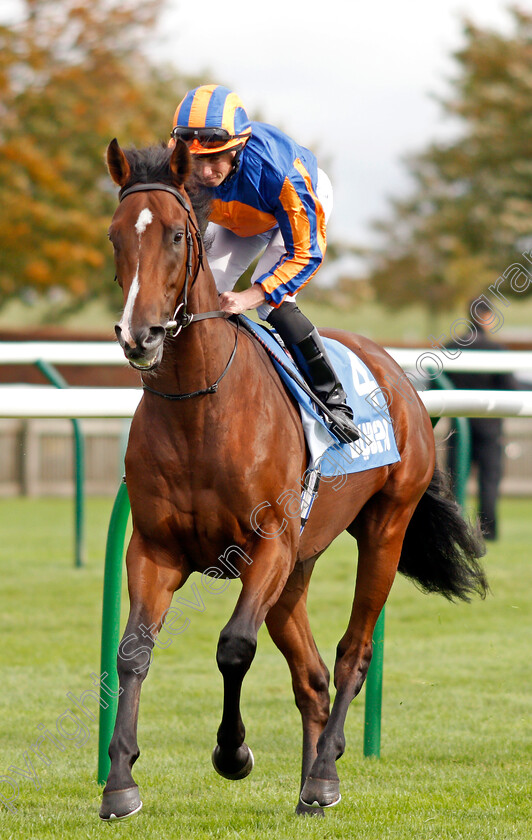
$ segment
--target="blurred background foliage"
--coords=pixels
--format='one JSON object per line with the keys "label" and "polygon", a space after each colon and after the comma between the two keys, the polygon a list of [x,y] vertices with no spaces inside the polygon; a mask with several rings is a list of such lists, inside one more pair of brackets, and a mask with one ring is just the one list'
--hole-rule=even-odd
{"label": "blurred background foliage", "polygon": [[465,46],[454,55],[458,71],[450,84],[450,95],[440,102],[445,114],[457,123],[457,137],[449,142],[432,144],[405,162],[413,182],[413,188],[409,197],[392,201],[389,218],[375,224],[381,235],[381,245],[370,254],[372,266],[368,278],[379,300],[396,309],[420,301],[434,314],[462,305],[495,282],[498,276],[532,246],[532,159],[530,141],[532,134],[532,14],[512,7],[509,11],[514,23],[509,36],[478,28],[470,19],[463,22]]}
{"label": "blurred background foliage", "polygon": [[92,297],[113,294],[113,263],[106,232],[116,203],[115,191],[107,175],[103,154],[109,141],[116,135],[124,145],[147,145],[170,135],[172,107],[195,81],[182,76],[173,68],[160,66],[147,60],[143,46],[152,31],[161,8],[160,0],[91,0],[90,4],[76,0],[25,0],[25,19],[13,27],[0,27],[0,164],[0,306],[21,292],[66,289],[72,302],[81,303]]}
{"label": "blurred background foliage", "polygon": [[[183,76],[175,66],[163,66],[148,58],[147,43],[154,39],[155,25],[164,5],[153,0],[93,0],[89,5],[76,0],[24,0],[25,18],[18,24],[0,29],[0,308],[14,299],[53,293],[57,297],[56,315],[95,300],[107,300],[114,310],[121,305],[113,283],[112,255],[105,235],[117,200],[104,166],[104,151],[109,140],[116,135],[123,145],[147,145],[169,135],[172,110],[187,89],[203,80]],[[320,286],[319,277],[304,291],[314,304],[331,304],[343,310],[375,302],[396,311],[415,304],[431,316],[456,309],[488,286],[532,244],[532,157],[529,150],[532,131],[532,14],[514,7],[508,11],[513,24],[508,35],[477,27],[471,20],[463,20],[464,45],[455,55],[456,74],[440,107],[457,128],[451,141],[432,144],[404,161],[412,180],[411,195],[391,200],[387,218],[375,222],[378,245],[329,243],[329,286]],[[364,270],[353,271],[344,259],[350,253]]]}

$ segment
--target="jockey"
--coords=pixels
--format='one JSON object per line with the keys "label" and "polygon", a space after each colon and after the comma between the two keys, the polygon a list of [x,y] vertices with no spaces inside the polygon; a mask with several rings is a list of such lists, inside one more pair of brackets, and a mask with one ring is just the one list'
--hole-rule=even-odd
{"label": "jockey", "polygon": [[[197,178],[211,193],[212,199],[207,236],[209,264],[215,280],[221,309],[236,315],[255,307],[260,318],[269,322],[279,334],[296,361],[313,392],[325,403],[336,419],[332,429],[345,440],[355,440],[359,437],[345,393],[329,359],[317,330],[295,303],[296,294],[314,275],[322,263],[326,248],[326,223],[332,207],[332,187],[326,174],[318,168],[314,155],[273,126],[249,120],[239,97],[224,86],[203,85],[187,93],[175,112],[172,135],[173,141],[179,138],[188,144]],[[232,291],[238,279],[262,251],[251,279],[251,287],[241,292]]]}

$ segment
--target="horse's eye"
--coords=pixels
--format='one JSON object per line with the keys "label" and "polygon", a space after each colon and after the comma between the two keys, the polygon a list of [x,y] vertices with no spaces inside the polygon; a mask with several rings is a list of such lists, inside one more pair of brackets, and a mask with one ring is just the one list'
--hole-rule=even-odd
{"label": "horse's eye", "polygon": [[182,240],[184,235],[184,231],[177,231],[174,235],[173,240],[174,244],[179,244]]}

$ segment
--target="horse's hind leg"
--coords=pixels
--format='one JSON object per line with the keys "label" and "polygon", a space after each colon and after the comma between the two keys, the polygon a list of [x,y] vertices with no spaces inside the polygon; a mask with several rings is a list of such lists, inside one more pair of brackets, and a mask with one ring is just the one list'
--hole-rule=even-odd
{"label": "horse's hind leg", "polygon": [[130,602],[130,612],[126,628],[119,647],[117,662],[120,689],[117,714],[114,731],[109,748],[111,767],[103,795],[100,816],[103,820],[122,819],[137,812],[141,806],[138,788],[132,777],[132,767],[139,755],[137,740],[137,726],[141,686],[148,672],[155,637],[160,629],[163,616],[170,605],[174,591],[183,584],[186,577],[181,570],[163,563],[158,563],[156,554],[148,548],[140,536],[134,531],[127,553],[128,583]]}
{"label": "horse's hind leg", "polygon": [[[301,714],[303,730],[303,743],[301,789],[309,773],[317,754],[317,742],[327,722],[329,715],[329,673],[316,647],[309,623],[306,607],[307,592],[314,561],[296,566],[289,578],[278,601],[271,609],[266,619],[266,623],[271,637],[286,659],[291,672],[293,688],[296,704]],[[320,809],[310,808],[299,800],[295,811],[300,814],[310,813],[315,815]]]}
{"label": "horse's hind leg", "polygon": [[318,754],[302,789],[301,798],[304,804],[318,806],[332,806],[340,800],[339,780],[335,763],[345,750],[344,726],[349,704],[360,691],[365,680],[371,659],[373,631],[394,579],[399,561],[404,535],[414,507],[393,504],[378,494],[367,504],[356,523],[356,532],[359,554],[355,595],[350,619],[347,629],[337,648],[334,679],[337,692],[328,722],[318,742]]}

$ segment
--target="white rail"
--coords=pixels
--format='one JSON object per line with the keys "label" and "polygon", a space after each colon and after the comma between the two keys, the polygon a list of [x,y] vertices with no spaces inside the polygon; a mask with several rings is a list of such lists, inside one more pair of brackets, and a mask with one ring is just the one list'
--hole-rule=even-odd
{"label": "white rail", "polygon": [[406,370],[418,371],[421,377],[431,368],[440,370],[439,364],[445,373],[462,372],[524,373],[532,374],[532,351],[516,351],[502,350],[498,351],[482,350],[473,350],[451,351],[459,354],[451,359],[444,353],[433,348],[418,349],[386,348],[388,353]]}
{"label": "white rail", "polygon": [[431,417],[532,417],[532,391],[495,391],[465,390],[457,389],[455,390],[433,390],[420,393],[421,398]]}
{"label": "white rail", "polygon": [[40,341],[38,342],[0,342],[0,364],[32,364],[39,360],[45,361],[51,364],[74,365],[128,365],[122,350],[117,342],[74,342]]}
{"label": "white rail", "polygon": [[129,418],[133,415],[142,396],[142,389],[132,389],[75,387],[66,389],[57,389],[49,386],[3,385],[0,389],[0,418],[65,418],[69,419],[104,418]]}
{"label": "white rail", "polygon": [[[404,369],[425,371],[431,366],[437,366],[438,360],[445,372],[475,371],[480,372],[529,372],[532,376],[532,351],[507,351],[463,350],[454,358],[449,358],[447,354],[452,351],[442,351],[432,348],[407,349],[388,347],[387,351]],[[0,364],[29,364],[41,360],[54,364],[71,365],[112,365],[125,366],[127,362],[117,342],[42,342],[0,342]]]}
{"label": "white rail", "polygon": [[[59,390],[44,386],[0,385],[0,417],[67,418],[126,418],[132,416],[142,396],[142,389],[78,388]],[[448,372],[512,372],[532,375],[532,351],[502,351],[462,350],[453,358],[449,358],[449,352],[431,348],[407,349],[390,347],[386,349],[404,369],[418,374],[420,379],[429,371],[437,368]],[[30,364],[40,360],[59,365],[127,366],[127,362],[117,342],[40,342],[0,342],[0,364]],[[431,390],[420,394],[431,416],[474,416],[525,417],[532,416],[532,392],[468,391],[453,391]]]}
{"label": "white rail", "polygon": [[[0,418],[128,418],[132,416],[142,396],[142,389],[90,388],[72,388],[60,390],[47,386],[6,385],[0,387]],[[532,417],[532,391],[507,391],[431,390],[419,394],[431,416],[510,417]]]}

